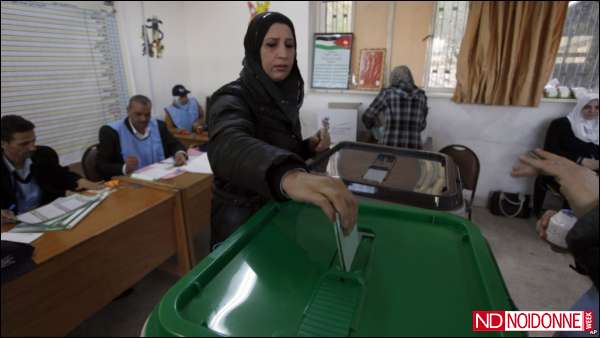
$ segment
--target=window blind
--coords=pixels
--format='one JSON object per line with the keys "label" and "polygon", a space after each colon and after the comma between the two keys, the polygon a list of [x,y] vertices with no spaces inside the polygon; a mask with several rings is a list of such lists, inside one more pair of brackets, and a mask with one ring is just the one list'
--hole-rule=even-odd
{"label": "window blind", "polygon": [[431,56],[428,77],[428,88],[454,88],[456,85],[456,74],[457,60],[460,46],[466,25],[468,16],[468,10],[469,2],[465,1],[437,1],[434,19],[434,31],[433,42],[431,48]]}
{"label": "window blind", "polygon": [[599,14],[599,5],[597,1],[570,1],[562,37],[552,77],[558,79],[561,85],[572,87],[582,87],[596,91],[598,91],[599,85],[598,53],[599,49],[599,32],[598,28]]}
{"label": "window blind", "polygon": [[36,126],[37,143],[53,147],[62,158],[69,157],[79,160],[74,154],[80,154],[89,146],[98,142],[98,133],[100,126],[125,116],[128,95],[114,12],[112,7],[99,2],[80,3],[25,1],[1,1],[1,115],[16,114],[31,120]]}

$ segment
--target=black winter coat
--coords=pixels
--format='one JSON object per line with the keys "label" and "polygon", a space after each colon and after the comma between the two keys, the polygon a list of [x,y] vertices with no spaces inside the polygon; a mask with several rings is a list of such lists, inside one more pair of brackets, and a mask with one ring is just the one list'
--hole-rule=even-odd
{"label": "black winter coat", "polygon": [[218,90],[211,98],[211,107],[208,115],[209,131],[208,157],[214,174],[212,214],[212,242],[217,243],[225,239],[263,205],[271,199],[282,201],[286,199],[280,188],[281,180],[284,174],[294,168],[305,168],[305,161],[315,155],[310,149],[309,140],[302,140],[299,116],[282,111],[281,106],[288,102],[276,102],[262,91],[261,86],[253,86],[246,81],[242,77]]}

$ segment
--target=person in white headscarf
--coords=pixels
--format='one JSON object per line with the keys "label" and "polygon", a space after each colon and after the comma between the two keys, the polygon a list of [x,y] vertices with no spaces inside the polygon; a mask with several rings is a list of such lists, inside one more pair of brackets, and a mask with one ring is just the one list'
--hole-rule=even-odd
{"label": "person in white headscarf", "polygon": [[576,137],[586,142],[591,142],[597,145],[599,144],[599,124],[598,101],[598,94],[586,94],[579,99],[575,108],[568,116],[569,121],[571,122],[571,126]]}
{"label": "person in white headscarf", "polygon": [[598,94],[583,94],[577,99],[577,103],[574,109],[565,117],[554,120],[549,127],[547,134],[544,148],[548,151],[570,159],[585,167],[597,171],[599,163],[599,129]]}
{"label": "person in white headscarf", "polygon": [[[594,171],[598,172],[600,155],[599,150],[599,132],[598,94],[588,94],[578,95],[577,103],[572,111],[567,116],[553,120],[550,125],[547,132],[545,141],[544,148],[547,151],[566,158],[578,164]],[[559,191],[559,185],[554,178],[547,176],[540,176],[535,180],[535,185],[533,203],[533,209],[536,215],[540,216],[542,211],[543,204],[547,190]],[[569,204],[565,203],[562,207],[567,208]]]}

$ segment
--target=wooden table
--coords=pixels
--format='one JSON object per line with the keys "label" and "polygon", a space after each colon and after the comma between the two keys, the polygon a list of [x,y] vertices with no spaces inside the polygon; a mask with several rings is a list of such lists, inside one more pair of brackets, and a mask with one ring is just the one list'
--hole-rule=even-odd
{"label": "wooden table", "polygon": [[80,323],[114,300],[118,296],[132,286],[174,254],[178,247],[174,222],[182,222],[176,203],[176,193],[139,186],[124,186],[113,193],[79,224],[73,230],[47,233],[33,243],[35,250],[33,259],[38,265],[35,269],[1,286],[1,336],[65,336]]}
{"label": "wooden table", "polygon": [[209,133],[205,131],[200,134],[195,133],[185,134],[174,134],[174,137],[178,140],[184,145],[186,149],[189,148],[193,146],[201,145],[207,143],[209,139],[208,134]]}
{"label": "wooden table", "polygon": [[[128,177],[119,177],[118,179],[125,182],[129,182],[167,191],[177,192],[176,204],[180,208],[183,215],[183,220],[189,253],[188,258],[191,265],[188,270],[196,264],[210,253],[210,244],[211,232],[210,223],[212,190],[212,175],[190,173],[186,173],[171,179],[154,182],[139,180]],[[178,267],[182,265],[180,261],[181,253],[177,258]],[[179,250],[180,253],[184,250]]]}

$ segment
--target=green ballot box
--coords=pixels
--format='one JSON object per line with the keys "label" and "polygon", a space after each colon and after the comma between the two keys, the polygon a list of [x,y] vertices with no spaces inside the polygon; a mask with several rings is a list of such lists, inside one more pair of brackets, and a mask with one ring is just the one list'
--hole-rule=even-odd
{"label": "green ballot box", "polygon": [[342,270],[333,226],[320,209],[310,205],[291,202],[280,204],[272,203],[264,207],[226,241],[169,290],[151,314],[143,330],[143,336],[457,336],[495,336],[508,334],[501,332],[472,332],[472,312],[478,310],[515,310],[491,251],[477,227],[463,218],[444,212],[361,200],[358,221],[360,241],[349,272]]}

